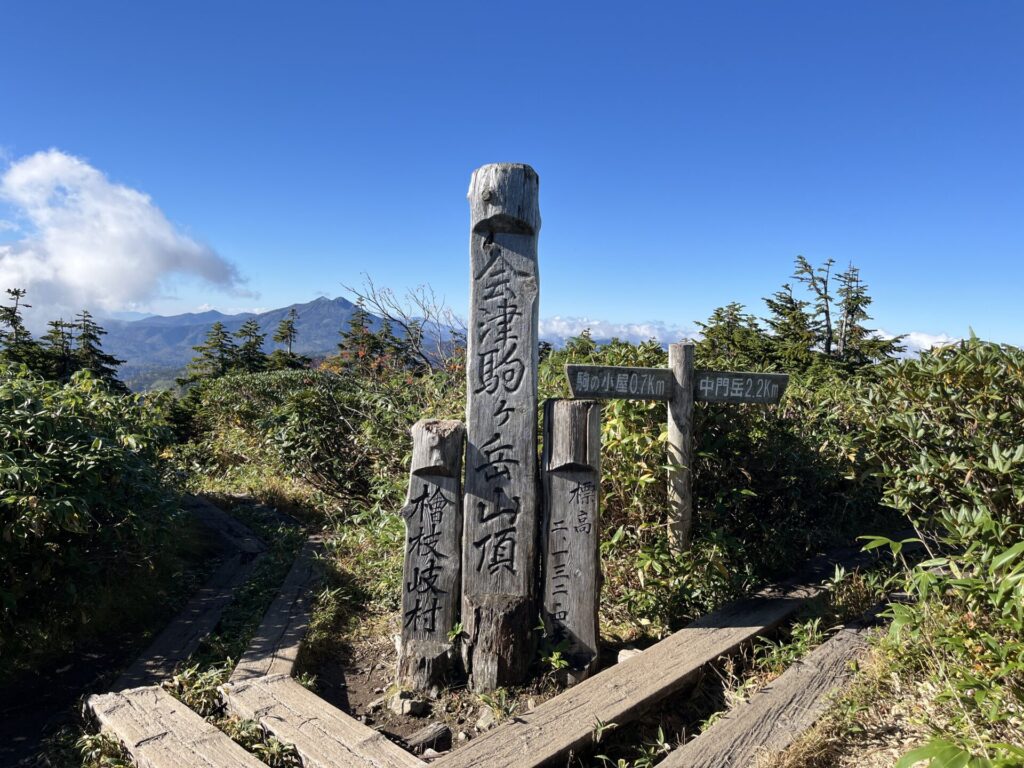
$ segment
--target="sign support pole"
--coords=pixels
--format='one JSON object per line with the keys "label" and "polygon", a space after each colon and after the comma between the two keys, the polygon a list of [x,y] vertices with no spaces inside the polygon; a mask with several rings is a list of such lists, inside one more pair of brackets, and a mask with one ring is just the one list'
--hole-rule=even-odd
{"label": "sign support pole", "polygon": [[675,554],[689,550],[693,518],[692,477],[694,419],[694,367],[695,347],[694,343],[676,343],[669,346],[669,366],[674,380],[671,397],[668,404],[668,441],[669,475],[668,491],[669,511],[669,535],[670,547]]}

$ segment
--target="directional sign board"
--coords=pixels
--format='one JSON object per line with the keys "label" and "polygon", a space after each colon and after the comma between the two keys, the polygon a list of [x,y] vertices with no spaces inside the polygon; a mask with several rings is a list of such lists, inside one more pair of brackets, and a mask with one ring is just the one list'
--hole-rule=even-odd
{"label": "directional sign board", "polygon": [[694,394],[697,401],[733,403],[754,403],[773,404],[778,403],[787,386],[789,377],[785,374],[742,372],[726,372],[699,370],[695,372]]}
{"label": "directional sign board", "polygon": [[666,400],[671,398],[674,381],[671,370],[658,368],[643,368],[568,364],[565,368],[573,398],[596,399],[614,398],[621,399]]}
{"label": "directional sign board", "polygon": [[[572,397],[579,399],[619,399],[670,400],[675,382],[670,369],[568,364],[566,370]],[[694,382],[694,400],[710,402],[777,404],[788,384],[788,374],[715,371],[695,371]]]}

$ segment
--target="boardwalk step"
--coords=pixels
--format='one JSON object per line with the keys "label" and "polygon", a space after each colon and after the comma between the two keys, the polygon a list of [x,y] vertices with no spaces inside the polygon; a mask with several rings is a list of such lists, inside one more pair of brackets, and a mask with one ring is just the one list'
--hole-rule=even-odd
{"label": "boardwalk step", "polygon": [[310,591],[320,578],[320,569],[316,558],[322,547],[322,537],[314,536],[309,538],[297,556],[277,596],[266,612],[260,626],[233,672],[228,682],[234,683],[258,677],[280,674],[291,675],[308,625],[311,605]]}
{"label": "boardwalk step", "polygon": [[833,573],[837,562],[848,569],[871,562],[873,556],[851,549],[837,555],[820,557],[810,562],[799,576],[746,600],[741,600],[700,618],[629,660],[603,671],[443,757],[433,763],[440,768],[470,768],[474,766],[527,768],[544,765],[574,749],[589,745],[598,722],[624,724],[655,703],[694,682],[703,666],[778,627],[797,613],[808,601],[825,591],[821,584]]}
{"label": "boardwalk step", "polygon": [[238,717],[254,720],[279,739],[294,745],[301,758],[305,768],[422,768],[425,764],[389,740],[385,736],[333,707],[286,675],[275,675],[226,684],[221,689],[229,710]]}
{"label": "boardwalk step", "polygon": [[264,764],[215,727],[157,686],[151,686],[92,696],[87,701],[86,705],[98,722],[102,730],[116,736],[125,746],[139,768],[182,768],[186,766],[201,766],[209,768],[266,768]]}
{"label": "boardwalk step", "polygon": [[850,663],[865,650],[867,638],[865,629],[849,627],[842,630],[787,670],[776,680],[743,704],[734,709],[697,737],[673,752],[660,764],[658,768],[742,768],[755,765],[761,753],[782,751],[815,723],[827,707],[830,694],[844,685],[851,672]]}

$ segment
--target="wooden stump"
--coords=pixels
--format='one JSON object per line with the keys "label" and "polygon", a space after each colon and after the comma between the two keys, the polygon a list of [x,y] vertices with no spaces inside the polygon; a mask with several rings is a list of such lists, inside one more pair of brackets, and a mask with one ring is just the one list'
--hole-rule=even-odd
{"label": "wooden stump", "polygon": [[534,601],[537,527],[537,466],[536,445],[539,281],[537,262],[537,241],[540,224],[537,174],[526,164],[495,164],[482,167],[473,174],[468,196],[471,210],[471,295],[467,358],[467,440],[462,619],[466,636],[464,655],[472,689],[482,691],[524,680],[531,657],[531,633],[536,617]]}
{"label": "wooden stump", "polygon": [[403,619],[398,667],[399,684],[423,690],[439,686],[450,673],[454,654],[449,634],[458,621],[461,581],[462,514],[461,505],[461,466],[465,429],[458,421],[421,420],[412,427],[413,448],[407,502],[402,511],[407,530],[403,585]]}
{"label": "wooden stump", "polygon": [[600,435],[601,406],[592,400],[547,400],[544,411],[544,451],[542,463],[544,499],[543,552],[544,574],[544,624],[550,643],[566,645],[563,655],[568,662],[567,677],[574,684],[588,676],[597,663],[599,634],[598,605],[601,580],[599,550]]}

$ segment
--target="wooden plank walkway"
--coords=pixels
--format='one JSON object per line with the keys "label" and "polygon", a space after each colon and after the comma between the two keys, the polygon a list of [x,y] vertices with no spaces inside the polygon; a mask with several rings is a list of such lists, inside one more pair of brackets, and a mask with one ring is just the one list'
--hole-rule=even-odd
{"label": "wooden plank walkway", "polygon": [[305,768],[423,768],[424,763],[389,740],[385,736],[333,707],[286,675],[277,675],[224,685],[221,689],[230,711],[239,717],[254,720],[279,739],[295,746]]}
{"label": "wooden plank walkway", "polygon": [[182,611],[156,637],[149,646],[121,675],[112,686],[113,691],[153,684],[171,676],[176,666],[190,656],[198,647],[203,638],[213,631],[224,610],[234,597],[234,592],[248,580],[258,560],[266,550],[265,545],[250,529],[202,497],[187,496],[183,506],[194,514],[220,538],[227,553],[224,561],[201,588],[193,596]]}
{"label": "wooden plank walkway", "polygon": [[726,715],[694,739],[673,752],[660,764],[658,768],[744,768],[755,765],[760,754],[781,752],[819,719],[829,703],[830,694],[845,685],[851,674],[851,662],[866,649],[867,629],[849,627],[842,630],[787,670],[774,682]]}
{"label": "wooden plank walkway", "polygon": [[181,768],[185,766],[207,766],[219,768],[266,768],[264,764],[220,731],[157,686],[90,696],[86,704],[103,730],[117,737],[125,746],[139,768]]}
{"label": "wooden plank walkway", "polygon": [[547,764],[570,751],[590,744],[597,722],[623,724],[639,715],[644,709],[695,681],[701,667],[774,629],[797,613],[808,601],[824,591],[823,582],[833,574],[836,563],[850,569],[875,560],[875,555],[852,548],[811,560],[798,577],[704,616],[636,656],[604,671],[476,739],[433,763],[444,768],[470,768],[474,766],[528,768]]}
{"label": "wooden plank walkway", "polygon": [[235,683],[254,678],[280,674],[291,675],[308,625],[311,606],[310,591],[321,578],[321,570],[317,559],[322,547],[322,536],[312,536],[306,542],[296,558],[277,596],[266,612],[260,626],[233,672],[228,682]]}

